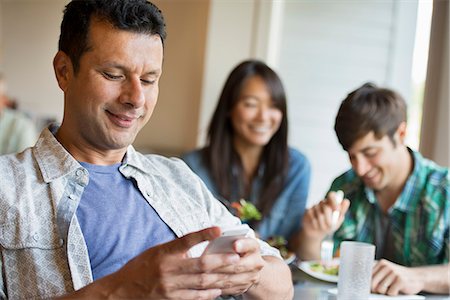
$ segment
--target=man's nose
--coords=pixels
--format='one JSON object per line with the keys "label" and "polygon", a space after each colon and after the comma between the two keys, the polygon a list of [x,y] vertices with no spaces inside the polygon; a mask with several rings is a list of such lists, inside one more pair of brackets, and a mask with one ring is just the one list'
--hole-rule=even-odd
{"label": "man's nose", "polygon": [[362,176],[366,174],[371,168],[371,164],[370,163],[367,159],[363,158],[355,158],[353,161],[353,168],[355,172],[358,176]]}
{"label": "man's nose", "polygon": [[142,85],[140,79],[137,79],[133,78],[129,80],[128,80],[121,96],[121,101],[122,103],[127,104],[135,108],[138,108],[144,105],[145,101],[145,99],[144,90]]}

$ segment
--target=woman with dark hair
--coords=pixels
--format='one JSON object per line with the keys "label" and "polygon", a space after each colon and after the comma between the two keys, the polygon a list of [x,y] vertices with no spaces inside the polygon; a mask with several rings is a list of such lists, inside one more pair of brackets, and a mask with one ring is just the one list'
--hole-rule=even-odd
{"label": "woman with dark hair", "polygon": [[303,154],[287,145],[288,127],[286,97],[282,82],[276,73],[262,61],[249,60],[241,63],[231,72],[225,84],[208,129],[208,141],[205,148],[191,152],[183,156],[184,161],[200,176],[215,196],[234,213],[236,205],[242,199],[252,203],[262,213],[262,219],[248,222],[258,233],[263,240],[280,235],[290,242],[295,241],[305,208],[310,183],[310,164]]}

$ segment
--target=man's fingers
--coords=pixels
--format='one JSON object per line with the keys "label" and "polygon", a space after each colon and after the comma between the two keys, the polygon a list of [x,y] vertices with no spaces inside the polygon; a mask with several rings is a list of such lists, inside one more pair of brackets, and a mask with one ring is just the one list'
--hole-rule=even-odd
{"label": "man's fingers", "polygon": [[173,299],[202,300],[209,300],[214,299],[220,296],[222,293],[221,289],[212,289],[202,290],[190,289],[186,289],[184,290],[177,290],[177,291],[173,293],[172,297]]}
{"label": "man's fingers", "polygon": [[262,269],[263,269],[266,264],[265,260],[261,258],[255,258],[254,256],[250,255],[249,256],[245,256],[240,258],[239,262],[234,264],[224,265],[220,267],[213,270],[213,272],[231,274],[236,274],[254,272],[258,272]]}
{"label": "man's fingers", "polygon": [[195,245],[200,243],[204,241],[208,241],[216,238],[220,236],[221,231],[219,227],[211,227],[199,231],[190,233],[182,237],[169,242],[164,245],[166,251],[170,253],[175,253],[186,252]]}
{"label": "man's fingers", "polygon": [[203,255],[199,257],[186,260],[176,266],[175,272],[179,274],[200,273],[210,273],[219,268],[235,264],[239,262],[240,258],[238,254],[213,254]]}
{"label": "man's fingers", "polygon": [[384,264],[379,262],[375,266],[373,270],[372,280],[371,285],[372,290],[381,293],[385,293],[387,289],[389,286],[390,282],[386,281],[388,279],[390,272],[391,274],[391,269],[389,268]]}
{"label": "man's fingers", "polygon": [[327,194],[326,201],[325,199],[324,203],[332,208],[332,210],[336,210],[340,207],[337,206],[336,200],[335,202],[336,196],[336,192],[332,191],[331,191]]}
{"label": "man's fingers", "polygon": [[260,253],[260,248],[258,243],[256,239],[250,238],[243,238],[238,240],[233,243],[233,248],[236,252],[237,253],[242,255],[248,253]]}
{"label": "man's fingers", "polygon": [[345,198],[341,204],[340,209],[340,210],[341,215],[344,215],[347,211],[350,205],[350,201],[349,200]]}
{"label": "man's fingers", "polygon": [[391,284],[386,292],[387,295],[392,296],[397,296],[400,292],[403,286],[402,283],[401,279],[397,277],[394,280]]}

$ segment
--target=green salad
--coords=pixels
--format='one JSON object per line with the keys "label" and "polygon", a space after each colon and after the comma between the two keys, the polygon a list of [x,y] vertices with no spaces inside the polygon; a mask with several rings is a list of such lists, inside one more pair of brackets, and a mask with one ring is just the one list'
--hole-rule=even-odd
{"label": "green salad", "polygon": [[242,199],[238,202],[233,202],[231,205],[236,211],[239,218],[244,222],[246,222],[254,220],[261,220],[261,214],[257,208],[250,202],[245,201],[247,200]]}
{"label": "green salad", "polygon": [[339,265],[325,265],[320,262],[310,263],[310,268],[312,271],[321,273],[329,275],[337,276],[339,271]]}

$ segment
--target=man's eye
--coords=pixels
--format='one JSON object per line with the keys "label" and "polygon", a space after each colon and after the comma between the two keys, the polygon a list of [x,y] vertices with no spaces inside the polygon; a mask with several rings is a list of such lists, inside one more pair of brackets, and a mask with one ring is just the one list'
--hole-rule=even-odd
{"label": "man's eye", "polygon": [[365,155],[367,157],[372,157],[376,156],[378,152],[376,151],[372,151],[370,152],[366,152]]}
{"label": "man's eye", "polygon": [[116,75],[106,72],[103,73],[103,74],[107,79],[116,80],[120,79],[121,77],[121,75]]}
{"label": "man's eye", "polygon": [[141,79],[141,82],[145,85],[152,85],[157,81],[155,80],[149,80]]}

